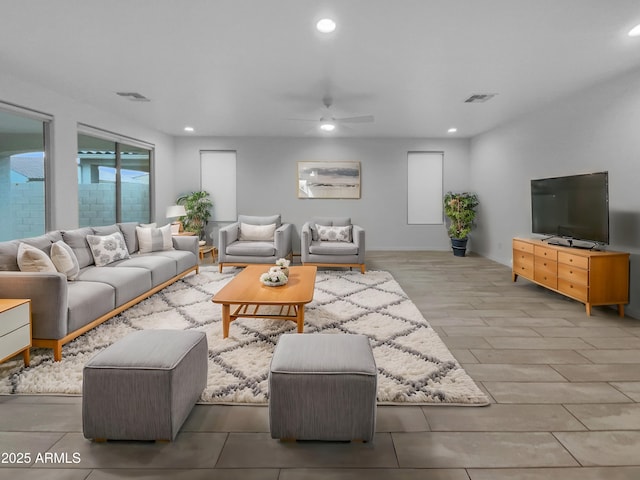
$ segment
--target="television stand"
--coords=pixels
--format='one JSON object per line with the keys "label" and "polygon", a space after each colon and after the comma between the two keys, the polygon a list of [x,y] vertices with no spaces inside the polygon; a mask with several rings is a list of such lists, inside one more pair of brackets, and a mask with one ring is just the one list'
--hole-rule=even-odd
{"label": "television stand", "polygon": [[513,238],[513,257],[512,278],[514,282],[521,276],[541,286],[585,304],[587,315],[591,315],[592,306],[605,305],[617,305],[619,316],[624,317],[624,305],[629,303],[629,253],[575,248],[550,244],[542,240],[535,239]]}

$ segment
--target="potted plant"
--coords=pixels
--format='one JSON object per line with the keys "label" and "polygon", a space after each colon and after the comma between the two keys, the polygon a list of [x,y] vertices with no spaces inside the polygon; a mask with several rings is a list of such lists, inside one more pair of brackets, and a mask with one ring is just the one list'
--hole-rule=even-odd
{"label": "potted plant", "polygon": [[476,194],[467,192],[459,193],[448,192],[444,198],[444,205],[445,213],[449,220],[448,233],[451,240],[454,256],[465,256],[468,236],[474,225],[474,220],[476,216],[476,208],[479,204],[478,199]]}
{"label": "potted plant", "polygon": [[184,205],[186,212],[186,216],[181,217],[185,231],[194,232],[201,240],[207,224],[211,216],[211,209],[213,204],[209,197],[209,193],[205,191],[198,191],[179,196],[175,202],[179,205]]}

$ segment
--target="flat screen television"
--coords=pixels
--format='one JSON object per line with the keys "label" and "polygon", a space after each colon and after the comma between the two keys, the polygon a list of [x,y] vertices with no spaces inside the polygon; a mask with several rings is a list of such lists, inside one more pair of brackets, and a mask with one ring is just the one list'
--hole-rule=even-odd
{"label": "flat screen television", "polygon": [[603,244],[609,244],[609,211],[608,188],[608,172],[593,173],[552,178],[534,179],[531,183],[532,232],[549,236],[587,241]]}

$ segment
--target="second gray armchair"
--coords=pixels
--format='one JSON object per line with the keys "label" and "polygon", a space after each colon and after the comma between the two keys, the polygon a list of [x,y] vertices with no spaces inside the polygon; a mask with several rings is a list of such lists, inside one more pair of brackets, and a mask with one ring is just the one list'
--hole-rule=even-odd
{"label": "second gray armchair", "polygon": [[352,224],[350,217],[318,217],[304,224],[301,231],[301,260],[304,265],[358,267],[364,275],[366,269],[365,262],[365,231],[362,227]]}

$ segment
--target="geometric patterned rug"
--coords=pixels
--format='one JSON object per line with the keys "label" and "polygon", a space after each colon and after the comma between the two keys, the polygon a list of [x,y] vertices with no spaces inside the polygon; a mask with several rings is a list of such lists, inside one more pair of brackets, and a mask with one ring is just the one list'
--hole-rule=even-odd
{"label": "geometric patterned rug", "polygon": [[[96,353],[131,332],[144,329],[192,329],[206,332],[209,348],[208,382],[200,403],[245,404],[265,404],[268,399],[268,370],[273,350],[280,335],[285,332],[295,332],[295,322],[266,319],[238,319],[231,323],[229,338],[222,339],[221,306],[211,302],[211,297],[238,273],[239,269],[227,269],[220,274],[215,266],[202,266],[199,275],[188,276],[64,346],[62,362],[53,362],[51,349],[32,349],[31,367],[24,369],[21,361],[15,360],[0,365],[0,394],[81,394],[82,366]],[[356,333],[368,335],[378,370],[378,404],[400,404],[487,405],[487,398],[458,363],[442,341],[389,273],[382,271],[369,271],[365,274],[348,271],[318,271],[313,301],[306,306],[304,333]]]}

